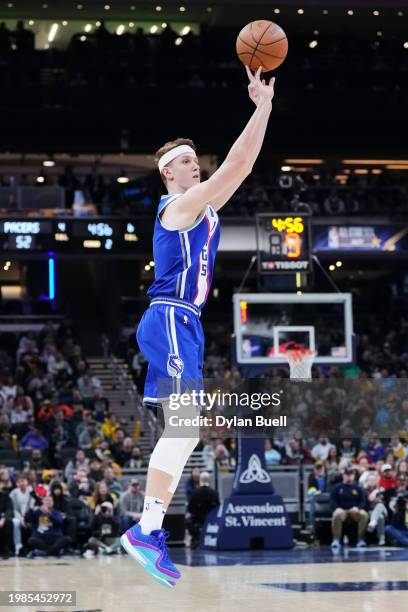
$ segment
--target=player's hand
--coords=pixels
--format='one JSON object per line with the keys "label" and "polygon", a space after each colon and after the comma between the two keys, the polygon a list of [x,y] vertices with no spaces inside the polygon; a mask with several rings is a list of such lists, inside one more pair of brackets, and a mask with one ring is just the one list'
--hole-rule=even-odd
{"label": "player's hand", "polygon": [[253,101],[257,107],[261,101],[272,101],[274,95],[274,91],[275,77],[272,77],[267,85],[265,79],[261,79],[261,67],[259,67],[254,76],[251,71],[247,66],[245,66],[249,80],[248,88],[249,98]]}

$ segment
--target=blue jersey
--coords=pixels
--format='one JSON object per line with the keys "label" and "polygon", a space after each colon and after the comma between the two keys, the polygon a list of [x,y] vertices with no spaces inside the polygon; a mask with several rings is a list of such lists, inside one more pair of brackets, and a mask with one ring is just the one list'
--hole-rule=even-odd
{"label": "blue jersey", "polygon": [[194,305],[200,310],[206,302],[211,284],[216,253],[220,238],[220,225],[219,218],[215,210],[209,204],[192,227],[184,231],[174,230],[169,230],[163,227],[160,216],[164,208],[181,194],[162,196],[159,206],[154,228],[153,243],[153,248],[155,267],[155,280],[148,290],[148,296],[152,298],[163,296],[181,299]]}

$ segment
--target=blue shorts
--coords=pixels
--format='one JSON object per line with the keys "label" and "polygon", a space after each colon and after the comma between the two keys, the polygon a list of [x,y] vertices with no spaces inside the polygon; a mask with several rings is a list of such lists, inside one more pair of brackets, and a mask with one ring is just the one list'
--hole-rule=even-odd
{"label": "blue shorts", "polygon": [[201,323],[199,309],[193,305],[177,298],[158,297],[152,299],[150,306],[144,313],[138,326],[136,336],[139,347],[148,362],[148,367],[145,384],[143,402],[148,403],[156,403],[168,398],[173,393],[185,393],[193,390],[200,391],[203,387],[203,379],[204,337]]}

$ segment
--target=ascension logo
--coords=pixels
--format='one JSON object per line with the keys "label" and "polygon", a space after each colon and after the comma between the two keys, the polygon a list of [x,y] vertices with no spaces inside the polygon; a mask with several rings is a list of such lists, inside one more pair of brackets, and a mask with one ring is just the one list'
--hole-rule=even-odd
{"label": "ascension logo", "polygon": [[243,484],[249,484],[253,482],[259,482],[265,484],[271,482],[271,479],[267,471],[265,471],[262,467],[260,459],[258,455],[253,454],[249,460],[247,469],[242,473],[240,477],[239,482]]}
{"label": "ascension logo", "polygon": [[168,355],[167,368],[168,375],[172,377],[179,376],[183,372],[184,368],[184,362],[177,354],[173,354],[169,353]]}

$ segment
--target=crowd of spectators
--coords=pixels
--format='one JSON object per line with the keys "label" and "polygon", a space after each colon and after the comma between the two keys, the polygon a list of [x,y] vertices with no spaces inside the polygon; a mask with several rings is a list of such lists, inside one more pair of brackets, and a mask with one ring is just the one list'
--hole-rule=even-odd
{"label": "crowd of spectators", "polygon": [[0,355],[0,464],[10,464],[0,470],[0,528],[4,537],[0,537],[2,554],[21,554],[22,550],[31,555],[58,554],[65,550],[85,550],[88,556],[100,551],[110,554],[118,551],[118,536],[130,520],[137,520],[144,502],[139,483],[134,477],[126,488],[119,478],[125,468],[140,470],[146,463],[138,446],[109,408],[101,382],[89,366],[76,337],[75,331],[68,320],[58,325],[47,322],[40,333],[26,332],[16,341],[3,333]]}

